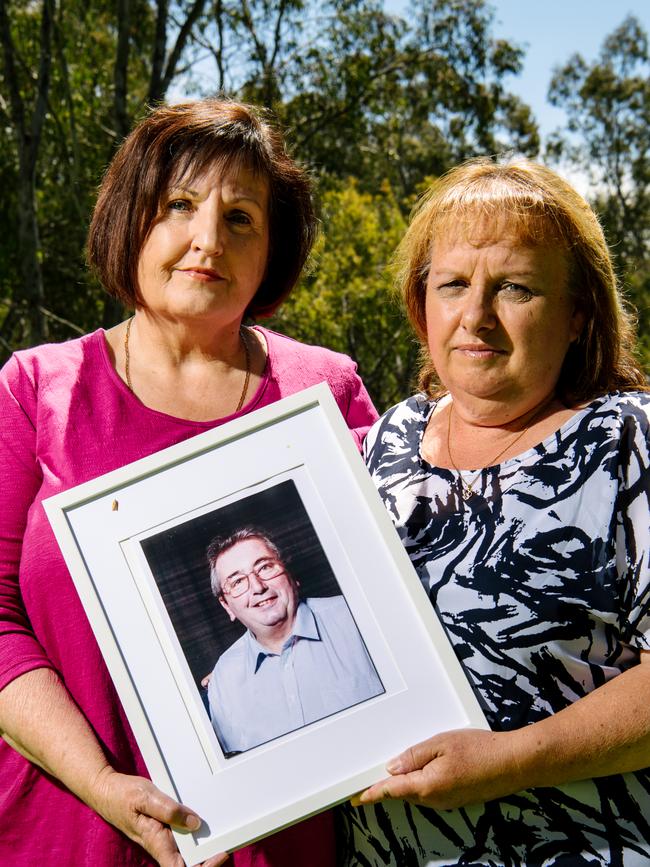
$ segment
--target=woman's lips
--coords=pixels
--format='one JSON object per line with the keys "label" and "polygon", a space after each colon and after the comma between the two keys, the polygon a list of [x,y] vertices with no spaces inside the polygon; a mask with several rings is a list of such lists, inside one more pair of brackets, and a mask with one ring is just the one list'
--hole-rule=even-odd
{"label": "woman's lips", "polygon": [[505,351],[491,346],[474,344],[475,345],[463,345],[455,347],[455,351],[459,352],[468,357],[477,359],[493,357],[498,355],[505,354]]}
{"label": "woman's lips", "polygon": [[183,273],[192,278],[201,282],[212,282],[222,280],[224,279],[220,273],[212,269],[200,268],[195,268],[178,269]]}

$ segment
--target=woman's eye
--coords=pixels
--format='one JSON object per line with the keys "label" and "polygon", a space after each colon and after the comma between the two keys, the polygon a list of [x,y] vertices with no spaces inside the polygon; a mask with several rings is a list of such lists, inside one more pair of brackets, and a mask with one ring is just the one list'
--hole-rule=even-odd
{"label": "woman's eye", "polygon": [[501,285],[501,291],[506,293],[507,296],[517,300],[529,300],[533,294],[530,289],[520,284],[507,282]]}
{"label": "woman's eye", "polygon": [[190,209],[191,205],[189,201],[182,199],[173,199],[168,202],[166,207],[168,211],[185,211]]}
{"label": "woman's eye", "polygon": [[236,226],[241,226],[243,227],[251,225],[252,221],[250,215],[243,211],[237,210],[229,213],[228,216],[228,221],[232,224]]}
{"label": "woman's eye", "polygon": [[466,287],[465,282],[459,279],[449,281],[439,286],[437,291],[444,296],[453,296],[463,291]]}

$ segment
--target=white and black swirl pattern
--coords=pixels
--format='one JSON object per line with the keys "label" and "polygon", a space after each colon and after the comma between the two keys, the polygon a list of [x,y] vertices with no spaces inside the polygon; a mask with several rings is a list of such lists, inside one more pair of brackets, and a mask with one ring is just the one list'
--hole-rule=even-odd
{"label": "white and black swirl pattern", "polygon": [[[597,399],[536,448],[498,466],[465,474],[477,494],[464,502],[457,472],[430,466],[420,455],[421,438],[434,405],[420,394],[394,407],[377,422],[365,442],[368,467],[404,544],[494,730],[511,730],[553,714],[638,662],[640,649],[650,649],[650,466],[649,427],[650,395],[622,392]],[[511,867],[551,865],[650,865],[650,770],[553,788],[533,789],[472,808],[440,812],[399,802],[341,811],[347,867],[423,867],[427,865],[507,865]]]}

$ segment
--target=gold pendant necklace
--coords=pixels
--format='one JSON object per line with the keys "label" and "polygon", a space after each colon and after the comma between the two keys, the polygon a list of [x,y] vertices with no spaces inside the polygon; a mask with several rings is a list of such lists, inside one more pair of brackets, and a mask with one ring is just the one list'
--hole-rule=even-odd
{"label": "gold pendant necklace", "polygon": [[[247,330],[244,326],[240,326],[239,333],[245,354],[246,364],[245,377],[242,391],[235,412],[236,414],[242,408],[248,390],[251,371],[251,363],[250,352],[248,344]],[[127,322],[124,343],[125,365],[125,377],[127,386],[132,393],[134,392],[130,374],[130,357],[129,342],[131,327],[135,316],[131,316]]]}
{"label": "gold pendant necklace", "polygon": [[555,395],[552,394],[539,405],[534,410],[526,425],[510,442],[488,461],[486,462],[485,467],[479,470],[469,482],[465,480],[460,469],[456,465],[451,452],[451,425],[453,404],[453,400],[449,403],[449,408],[447,430],[447,449],[450,462],[454,470],[458,473],[460,484],[460,492],[463,500],[467,501],[475,494],[474,487],[485,468],[495,465],[497,460],[517,443],[531,427],[534,422],[542,412],[554,399]]}

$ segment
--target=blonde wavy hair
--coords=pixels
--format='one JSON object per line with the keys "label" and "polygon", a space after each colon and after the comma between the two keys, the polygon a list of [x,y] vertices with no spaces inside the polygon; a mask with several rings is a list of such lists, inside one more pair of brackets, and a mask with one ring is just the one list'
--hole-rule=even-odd
{"label": "blonde wavy hair", "polygon": [[585,319],[585,324],[579,339],[570,345],[557,382],[557,393],[564,401],[577,402],[619,389],[647,389],[645,377],[634,357],[635,321],[620,295],[609,249],[599,222],[591,207],[574,188],[551,169],[522,157],[503,159],[482,157],[470,160],[453,169],[434,182],[417,204],[408,229],[395,255],[397,285],[411,323],[421,344],[420,388],[431,397],[445,393],[428,353],[425,307],[427,283],[433,244],[437,238],[470,237],[478,227],[493,226],[496,236],[504,233],[526,244],[537,245],[557,243],[564,247],[569,261],[569,289]]}

